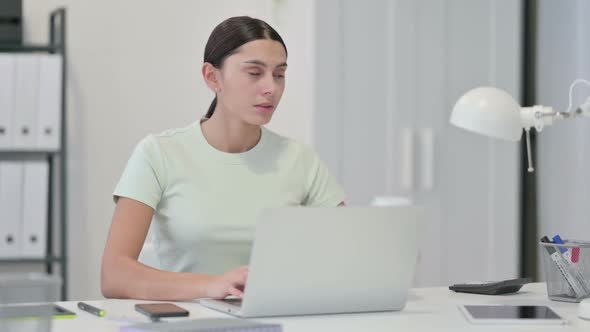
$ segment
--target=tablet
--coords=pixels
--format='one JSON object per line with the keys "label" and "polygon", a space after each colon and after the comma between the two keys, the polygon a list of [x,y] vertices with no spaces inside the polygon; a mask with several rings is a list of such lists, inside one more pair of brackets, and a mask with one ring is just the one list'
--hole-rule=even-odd
{"label": "tablet", "polygon": [[474,324],[537,324],[562,325],[568,323],[564,319],[547,306],[541,305],[506,305],[501,304],[497,305],[461,305],[460,309],[469,321]]}
{"label": "tablet", "polygon": [[56,304],[16,304],[12,305],[4,305],[0,306],[0,319],[6,318],[25,319],[32,319],[46,317],[52,317],[55,319],[72,318],[77,317],[75,313]]}
{"label": "tablet", "polygon": [[67,309],[56,304],[54,304],[53,307],[53,314],[52,314],[54,319],[74,318],[76,317],[76,313],[73,312]]}

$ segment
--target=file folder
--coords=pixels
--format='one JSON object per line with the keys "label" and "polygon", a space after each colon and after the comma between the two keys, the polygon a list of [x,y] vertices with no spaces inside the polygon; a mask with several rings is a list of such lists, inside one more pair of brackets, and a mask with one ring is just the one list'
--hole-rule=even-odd
{"label": "file folder", "polygon": [[31,150],[36,148],[37,133],[36,122],[38,104],[39,72],[39,55],[35,54],[17,54],[15,60],[15,103],[14,126],[13,147],[17,150]]}
{"label": "file folder", "polygon": [[0,258],[15,258],[20,255],[21,245],[21,225],[23,162],[17,161],[0,161],[0,254]]}
{"label": "file folder", "polygon": [[15,103],[15,90],[14,86],[15,82],[15,74],[14,55],[10,54],[0,54],[0,150],[7,150],[12,148],[13,118]]}
{"label": "file folder", "polygon": [[48,162],[44,160],[32,160],[24,162],[23,189],[22,220],[21,257],[28,258],[41,258],[46,256],[47,225],[48,191],[49,171]]}
{"label": "file folder", "polygon": [[62,56],[57,54],[48,54],[46,55],[40,55],[39,62],[39,81],[38,104],[37,144],[38,148],[46,150],[55,151],[59,150],[60,146],[60,129],[62,94],[61,96],[62,72]]}

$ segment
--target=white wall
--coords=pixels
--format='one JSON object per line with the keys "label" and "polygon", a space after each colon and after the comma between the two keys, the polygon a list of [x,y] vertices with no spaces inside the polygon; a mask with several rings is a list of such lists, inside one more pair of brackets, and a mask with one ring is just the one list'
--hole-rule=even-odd
{"label": "white wall", "polygon": [[[580,118],[573,120],[556,122],[552,127],[545,128],[538,136],[537,154],[539,226],[539,237],[546,234],[550,237],[558,233],[564,238],[590,240],[590,224],[588,218],[590,214],[590,178],[587,173],[590,162],[590,119]],[[537,103],[553,107],[558,111],[565,111],[568,106],[569,87],[573,80],[580,78],[590,80],[590,22],[587,17],[590,10],[590,2],[583,0],[560,2],[541,0],[539,4],[539,32],[537,73]],[[579,85],[574,89],[573,100],[574,107],[584,101],[590,94],[590,86]],[[540,252],[539,257],[546,253]]]}
{"label": "white wall", "polygon": [[518,145],[481,136],[453,127],[449,123],[452,108],[459,97],[470,89],[483,85],[497,86],[519,97],[521,8],[519,1],[501,2],[494,0],[364,0],[323,0],[317,2],[317,76],[316,139],[319,151],[324,155],[349,194],[349,203],[362,205],[370,202],[373,196],[383,194],[409,197],[426,209],[426,219],[421,230],[420,255],[415,282],[415,286],[438,286],[473,280],[497,280],[513,278],[518,275],[518,186],[519,180]]}
{"label": "white wall", "polygon": [[307,143],[312,143],[313,93],[313,0],[295,1],[258,0],[172,1],[112,0],[94,1],[72,0],[24,0],[25,40],[37,42],[47,42],[48,12],[59,6],[66,6],[68,11],[67,41],[68,45],[68,112],[69,224],[69,239],[70,272],[69,297],[73,299],[100,298],[99,283],[100,260],[113,210],[111,193],[135,144],[147,134],[185,125],[194,121],[204,114],[213,97],[202,82],[200,70],[206,40],[214,27],[225,18],[238,15],[249,15],[266,20],[282,34],[289,51],[287,89],[278,112],[269,128]]}

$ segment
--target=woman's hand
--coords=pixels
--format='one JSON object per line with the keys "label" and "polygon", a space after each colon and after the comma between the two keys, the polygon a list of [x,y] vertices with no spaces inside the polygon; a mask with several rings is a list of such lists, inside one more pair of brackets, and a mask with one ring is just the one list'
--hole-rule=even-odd
{"label": "woman's hand", "polygon": [[227,272],[222,275],[212,277],[212,279],[207,287],[207,294],[209,298],[216,299],[222,299],[230,295],[239,297],[243,297],[243,292],[246,282],[248,274],[248,266],[242,266]]}

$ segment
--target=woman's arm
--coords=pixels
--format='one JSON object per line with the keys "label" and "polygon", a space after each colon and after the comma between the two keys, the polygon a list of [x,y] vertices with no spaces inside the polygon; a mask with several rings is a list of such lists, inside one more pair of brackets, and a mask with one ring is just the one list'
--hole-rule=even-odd
{"label": "woman's arm", "polygon": [[247,278],[247,267],[241,267],[230,271],[222,275],[213,275],[189,273],[167,272],[152,268],[141,263],[137,260],[146,238],[154,211],[151,207],[133,199],[121,197],[117,202],[103,256],[101,271],[101,290],[104,297],[111,298],[127,298],[153,300],[187,300],[206,297],[217,298],[223,298],[229,295],[242,296],[242,290]]}

